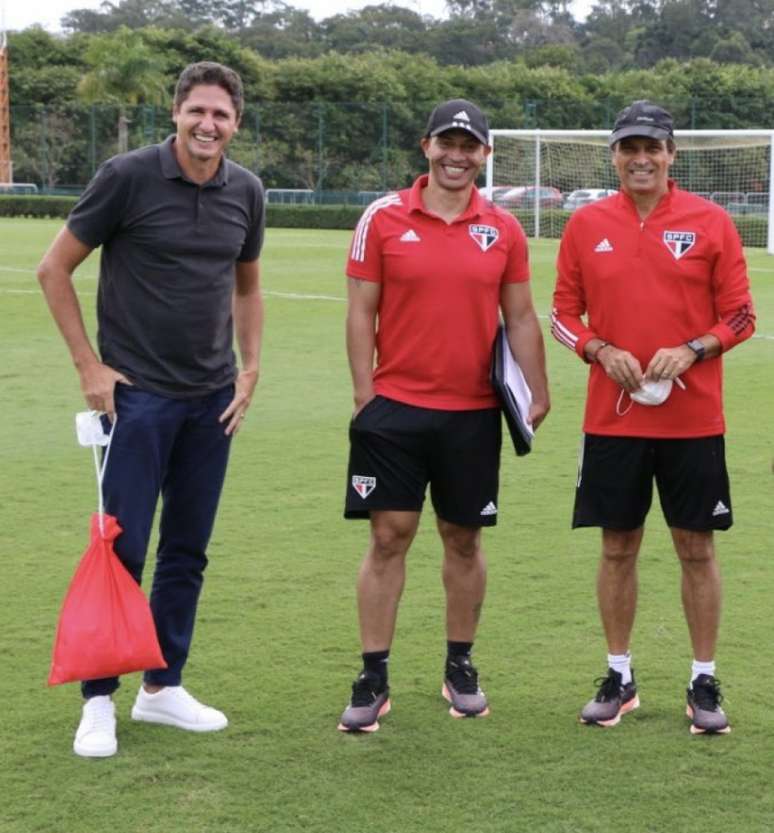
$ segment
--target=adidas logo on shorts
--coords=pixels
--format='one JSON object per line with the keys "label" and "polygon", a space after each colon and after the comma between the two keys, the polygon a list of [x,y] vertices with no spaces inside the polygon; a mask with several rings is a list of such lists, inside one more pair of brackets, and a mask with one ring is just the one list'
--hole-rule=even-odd
{"label": "adidas logo on shorts", "polygon": [[481,510],[480,515],[483,516],[487,516],[496,515],[498,511],[494,503],[491,501]]}
{"label": "adidas logo on shorts", "polygon": [[719,500],[713,510],[712,515],[717,516],[730,513],[729,509],[723,502]]}

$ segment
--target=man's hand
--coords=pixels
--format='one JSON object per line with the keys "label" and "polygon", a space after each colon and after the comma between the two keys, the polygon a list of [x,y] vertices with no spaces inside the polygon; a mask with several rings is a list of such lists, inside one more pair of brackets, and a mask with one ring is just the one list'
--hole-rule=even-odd
{"label": "man's hand", "polygon": [[115,418],[114,390],[116,382],[131,385],[131,383],[123,374],[100,362],[94,361],[79,369],[80,382],[82,391],[89,408],[93,410],[106,413],[112,424]]}
{"label": "man's hand", "polygon": [[235,390],[233,399],[218,419],[220,423],[227,423],[225,430],[226,435],[236,434],[239,430],[242,422],[250,405],[253,393],[258,380],[258,370],[246,371],[242,370],[235,381]]}
{"label": "man's hand", "polygon": [[539,402],[533,400],[530,406],[527,422],[531,425],[533,431],[537,431],[538,428],[547,415],[550,409],[550,402]]}
{"label": "man's hand", "polygon": [[648,378],[654,380],[669,379],[673,380],[682,374],[695,363],[697,357],[695,352],[689,347],[685,345],[671,348],[661,348],[655,353],[647,367],[645,374]]}
{"label": "man's hand", "polygon": [[354,395],[354,410],[352,416],[353,421],[357,416],[366,406],[371,401],[375,398],[375,394],[371,388],[367,392],[359,393],[357,391]]}
{"label": "man's hand", "polygon": [[638,361],[630,352],[618,348],[611,344],[607,344],[596,351],[595,359],[603,368],[608,377],[621,386],[630,393],[639,389],[644,379],[641,367]]}

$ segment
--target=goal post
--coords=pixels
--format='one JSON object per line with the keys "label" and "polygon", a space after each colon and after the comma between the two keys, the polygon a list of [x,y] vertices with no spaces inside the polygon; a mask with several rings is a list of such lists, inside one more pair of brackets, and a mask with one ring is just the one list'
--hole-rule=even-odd
{"label": "goal post", "polygon": [[[529,236],[537,237],[559,237],[570,212],[578,207],[578,201],[569,195],[582,190],[598,197],[601,191],[618,189],[618,178],[610,160],[609,130],[512,130],[490,130],[489,140],[492,150],[486,163],[486,194],[496,202],[513,211],[522,221]],[[675,130],[677,154],[669,175],[683,188],[723,206],[733,218],[745,245],[763,247],[774,253],[774,130]]]}

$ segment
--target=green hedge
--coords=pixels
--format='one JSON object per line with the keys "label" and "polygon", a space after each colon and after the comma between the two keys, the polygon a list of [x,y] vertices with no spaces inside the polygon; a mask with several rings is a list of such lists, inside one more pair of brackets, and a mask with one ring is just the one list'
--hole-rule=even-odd
{"label": "green hedge", "polygon": [[348,229],[354,229],[364,209],[363,206],[341,205],[342,206],[317,205],[268,204],[267,209],[267,226],[271,227],[286,228]]}
{"label": "green hedge", "polygon": [[[267,208],[267,225],[271,227],[291,228],[354,229],[363,210],[362,206],[299,205],[269,204]],[[11,217],[66,218],[77,201],[77,197],[58,196],[0,195],[0,216]]]}
{"label": "green hedge", "polygon": [[0,195],[0,217],[66,218],[77,201],[77,197],[12,195]]}
{"label": "green hedge", "polygon": [[[267,226],[277,228],[354,229],[363,210],[362,206],[350,206],[269,204],[267,208]],[[0,216],[11,216],[65,219],[78,198],[62,196],[2,196],[0,198]],[[751,247],[766,247],[768,217],[760,215],[732,215],[744,245]],[[560,209],[548,209],[541,212],[541,237],[559,238],[571,213]],[[534,213],[530,210],[513,210],[513,214],[519,219],[528,237],[534,235]]]}

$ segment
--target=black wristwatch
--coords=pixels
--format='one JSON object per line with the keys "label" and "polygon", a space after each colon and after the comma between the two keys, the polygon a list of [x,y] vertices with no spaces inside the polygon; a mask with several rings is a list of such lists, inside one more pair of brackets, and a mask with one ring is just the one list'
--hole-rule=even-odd
{"label": "black wristwatch", "polygon": [[705,355],[705,347],[702,342],[698,339],[692,339],[685,343],[696,355],[696,362],[702,361]]}

